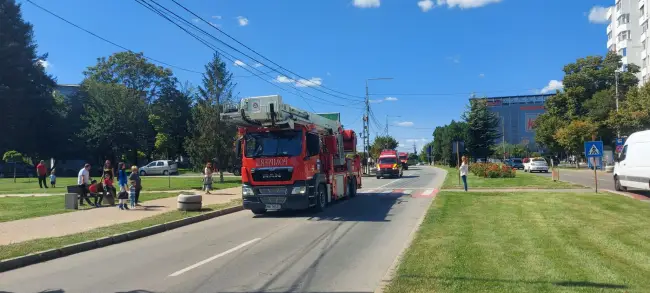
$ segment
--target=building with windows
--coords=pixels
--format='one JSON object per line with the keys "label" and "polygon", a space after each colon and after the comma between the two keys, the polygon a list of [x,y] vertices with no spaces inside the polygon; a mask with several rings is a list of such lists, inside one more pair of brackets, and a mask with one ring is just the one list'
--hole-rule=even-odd
{"label": "building with windows", "polygon": [[620,69],[624,71],[628,64],[634,64],[641,67],[641,71],[637,76],[641,84],[645,83],[650,78],[648,70],[648,65],[650,65],[650,59],[646,50],[647,46],[648,15],[647,2],[650,0],[615,0],[615,5],[609,8],[607,12],[607,16],[609,23],[607,26],[607,34],[608,38],[607,45],[608,50],[616,52],[622,57],[623,68]]}
{"label": "building with windows", "polygon": [[483,99],[487,100],[488,109],[499,117],[500,121],[499,129],[501,130],[501,136],[495,142],[500,145],[503,141],[509,144],[518,144],[526,146],[529,151],[534,152],[541,151],[541,148],[535,142],[535,131],[533,127],[537,116],[545,112],[545,101],[556,94],[539,94],[537,95],[509,96],[500,97],[472,98],[472,99]]}

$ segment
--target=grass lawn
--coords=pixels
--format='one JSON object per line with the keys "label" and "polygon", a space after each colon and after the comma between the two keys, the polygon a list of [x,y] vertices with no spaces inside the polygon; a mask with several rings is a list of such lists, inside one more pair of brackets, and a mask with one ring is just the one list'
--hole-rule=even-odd
{"label": "grass lawn", "polygon": [[[574,188],[584,188],[581,186],[561,181],[555,182],[550,178],[540,176],[524,172],[518,169],[515,178],[482,178],[475,175],[470,172],[467,179],[469,189],[476,188],[534,188],[557,189]],[[442,188],[463,188],[462,181],[459,183],[457,169],[444,166],[436,166],[436,167],[447,170],[448,174],[443,184]]]}
{"label": "grass lawn", "polygon": [[611,194],[579,193],[484,193],[444,192],[438,194],[412,244],[406,253],[394,279],[387,289],[387,293],[447,292],[650,292],[650,230],[647,225],[647,218],[650,213],[650,205],[636,200]]}
{"label": "grass lawn", "polygon": [[104,227],[90,231],[59,237],[38,239],[12,244],[0,246],[0,259],[6,259],[34,253],[41,251],[58,248],[76,243],[97,239],[113,235],[136,230],[185,218],[199,215],[206,212],[218,210],[241,205],[241,200],[237,199],[225,204],[207,205],[200,211],[195,212],[175,211],[169,212],[146,218],[141,220]]}
{"label": "grass lawn", "polygon": [[[70,212],[74,212],[76,210],[66,210],[64,207],[64,195],[52,195],[54,196],[32,197],[0,197],[0,222],[4,222],[36,217],[40,217],[50,215]],[[160,193],[141,193],[140,197],[140,201],[144,202],[157,199],[177,196],[179,194],[173,193],[158,192]],[[81,210],[89,208],[87,205],[85,206],[79,206]]]}
{"label": "grass lawn", "polygon": [[[59,193],[65,193],[67,185],[76,185],[77,178],[64,177],[66,178],[57,178],[57,188],[40,189],[38,185],[38,180],[34,178],[18,178],[16,183],[13,182],[13,178],[0,178],[0,194]],[[143,191],[187,190],[188,189],[201,189],[202,185],[202,177],[188,177],[172,176],[168,178],[164,177],[150,177],[142,176]],[[213,189],[221,189],[239,186],[241,183],[241,178],[226,177],[223,184],[218,183],[218,175],[213,178]],[[114,184],[117,186],[117,182]]]}

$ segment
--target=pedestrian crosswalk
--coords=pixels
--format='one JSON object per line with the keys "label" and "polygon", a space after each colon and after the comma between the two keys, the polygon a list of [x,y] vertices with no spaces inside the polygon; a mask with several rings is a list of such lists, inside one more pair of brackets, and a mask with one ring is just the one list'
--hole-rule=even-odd
{"label": "pedestrian crosswalk", "polygon": [[438,189],[411,189],[406,188],[402,189],[376,189],[358,190],[358,194],[361,194],[371,196],[384,196],[388,195],[395,196],[409,196],[413,198],[431,198],[435,197],[438,192]]}

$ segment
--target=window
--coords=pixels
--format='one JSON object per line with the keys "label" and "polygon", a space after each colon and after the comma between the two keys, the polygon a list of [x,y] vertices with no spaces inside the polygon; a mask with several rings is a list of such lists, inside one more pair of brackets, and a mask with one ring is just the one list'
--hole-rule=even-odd
{"label": "window", "polygon": [[622,41],[631,39],[631,35],[629,30],[625,31],[621,31],[618,35],[618,41]]}
{"label": "window", "polygon": [[642,32],[646,32],[648,29],[648,21],[646,20],[642,25]]}
{"label": "window", "polygon": [[618,53],[620,55],[624,57],[626,56],[626,48],[623,48],[619,50]]}
{"label": "window", "polygon": [[621,7],[621,5],[620,1],[616,3],[616,11],[619,11]]}
{"label": "window", "polygon": [[397,163],[397,159],[393,157],[386,157],[382,158],[379,158],[378,163],[381,164],[395,164]]}
{"label": "window", "polygon": [[607,34],[608,39],[609,41],[612,37],[612,32],[611,31]]}
{"label": "window", "polygon": [[644,12],[644,8],[646,7],[642,6],[641,6],[639,10],[641,15],[642,15],[646,14]]}
{"label": "window", "polygon": [[619,16],[617,20],[617,25],[626,24],[628,24],[630,21],[629,14],[623,14]]}
{"label": "window", "polygon": [[164,166],[164,162],[163,161],[159,161],[158,163],[157,161],[157,166]]}
{"label": "window", "polygon": [[642,47],[645,51],[646,47],[646,40],[643,40],[642,43]]}

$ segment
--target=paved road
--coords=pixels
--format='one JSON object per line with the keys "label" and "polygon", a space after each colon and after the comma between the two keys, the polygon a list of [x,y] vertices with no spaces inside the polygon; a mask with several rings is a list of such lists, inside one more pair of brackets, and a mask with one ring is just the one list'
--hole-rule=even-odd
{"label": "paved road", "polygon": [[[574,183],[594,188],[596,187],[596,183],[593,170],[586,169],[578,170],[572,170],[560,169],[560,180]],[[598,171],[598,186],[599,190],[615,190],[613,177],[613,173],[607,173]],[[643,198],[638,196],[650,197],[650,193],[646,191],[628,189],[628,194],[632,195],[636,198]],[[551,177],[551,173],[533,173],[540,176]]]}
{"label": "paved road", "polygon": [[255,218],[248,210],[153,236],[59,259],[0,274],[0,291],[13,292],[85,292],[331,292],[373,292],[405,245],[412,232],[430,204],[433,196],[444,179],[444,172],[430,167],[421,167],[406,171],[403,179],[386,179],[364,178],[364,192],[354,199],[342,201],[331,206],[324,212],[318,214],[302,213],[278,214]]}

